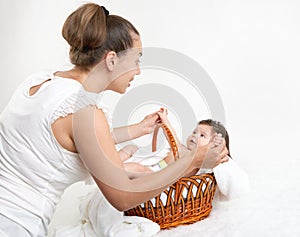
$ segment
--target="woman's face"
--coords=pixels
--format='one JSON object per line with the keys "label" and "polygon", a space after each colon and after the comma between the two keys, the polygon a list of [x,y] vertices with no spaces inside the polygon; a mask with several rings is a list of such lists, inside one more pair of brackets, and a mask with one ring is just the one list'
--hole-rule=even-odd
{"label": "woman's face", "polygon": [[208,144],[213,134],[212,133],[212,127],[208,125],[199,124],[201,125],[197,125],[197,126],[191,135],[187,138],[186,145],[189,150],[192,150],[194,147],[195,149],[198,143],[199,146],[203,146]]}
{"label": "woman's face", "polygon": [[109,89],[122,94],[126,92],[126,89],[130,86],[130,82],[134,80],[135,75],[139,75],[140,73],[140,68],[139,64],[140,62],[140,58],[142,55],[142,44],[140,38],[141,37],[136,36],[134,37],[133,38],[133,48],[125,51],[127,52],[118,55],[118,59],[114,69],[114,74],[113,80],[109,86],[108,90]]}

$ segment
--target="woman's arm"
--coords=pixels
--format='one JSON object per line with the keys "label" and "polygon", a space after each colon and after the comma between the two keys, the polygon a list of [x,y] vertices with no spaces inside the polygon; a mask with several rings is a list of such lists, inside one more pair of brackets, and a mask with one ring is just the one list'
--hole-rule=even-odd
{"label": "woman's arm", "polygon": [[112,136],[115,144],[117,144],[134,139],[153,132],[154,129],[157,124],[158,116],[157,112],[156,112],[146,116],[141,122],[127,126],[116,128],[113,129]]}
{"label": "woman's arm", "polygon": [[124,147],[118,151],[119,156],[122,162],[123,162],[129,159],[138,149],[138,147],[134,145],[128,145]]}
{"label": "woman's arm", "polygon": [[209,146],[202,147],[188,154],[161,171],[134,179],[129,178],[120,159],[113,140],[110,135],[110,130],[103,111],[90,106],[77,112],[73,116],[73,138],[77,151],[86,167],[93,176],[99,188],[113,206],[119,210],[124,210],[129,209],[143,202],[148,200],[161,192],[170,185],[183,176],[196,168],[200,168],[205,158],[210,159],[213,165],[220,159],[227,154],[224,143],[219,147],[210,148]]}

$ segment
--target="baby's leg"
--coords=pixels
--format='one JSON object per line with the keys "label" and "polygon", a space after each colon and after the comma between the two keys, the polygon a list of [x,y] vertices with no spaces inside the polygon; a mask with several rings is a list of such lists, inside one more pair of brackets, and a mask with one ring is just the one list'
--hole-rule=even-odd
{"label": "baby's leg", "polygon": [[121,160],[121,161],[125,161],[131,157],[138,149],[138,147],[134,145],[128,145],[119,150],[119,156]]}
{"label": "baby's leg", "polygon": [[131,178],[136,178],[153,172],[152,170],[138,163],[132,162],[127,162],[129,163],[124,163],[124,167],[130,179]]}

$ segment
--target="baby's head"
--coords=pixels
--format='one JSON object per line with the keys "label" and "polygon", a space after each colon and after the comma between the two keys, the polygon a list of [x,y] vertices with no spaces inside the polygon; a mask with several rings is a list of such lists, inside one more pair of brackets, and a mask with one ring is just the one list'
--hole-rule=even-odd
{"label": "baby's head", "polygon": [[224,126],[219,122],[211,119],[206,119],[208,120],[201,120],[197,125],[197,126],[191,135],[187,138],[186,145],[189,150],[193,149],[197,144],[198,142],[200,146],[202,146],[207,145],[212,137],[215,133],[219,133],[225,138],[226,146],[228,150],[228,154],[230,157],[229,146],[229,136]]}

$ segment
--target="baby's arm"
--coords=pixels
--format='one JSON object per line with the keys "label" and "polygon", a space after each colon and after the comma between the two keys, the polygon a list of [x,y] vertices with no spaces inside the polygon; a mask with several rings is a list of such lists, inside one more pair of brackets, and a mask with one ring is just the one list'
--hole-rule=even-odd
{"label": "baby's arm", "polygon": [[[136,178],[150,173],[153,172],[152,170],[136,162],[126,162],[128,163],[124,163],[124,168],[127,174],[130,179]],[[134,145],[127,145],[118,151],[121,161],[123,161],[123,162],[129,159],[138,149],[138,147]]]}
{"label": "baby's arm", "polygon": [[118,151],[119,155],[120,158],[122,162],[123,162],[130,158],[138,149],[138,147],[134,145],[128,145],[124,147]]}
{"label": "baby's arm", "polygon": [[177,147],[180,148],[182,145],[180,141],[177,136],[176,132],[172,126],[168,118],[167,117],[168,112],[166,108],[161,108],[158,112],[158,114],[160,118],[161,123],[166,125],[170,130],[174,137]]}
{"label": "baby's arm", "polygon": [[153,172],[152,170],[138,163],[134,162],[127,162],[129,163],[124,163],[124,167],[127,173],[129,178],[131,179],[136,178],[141,176],[146,175]]}

